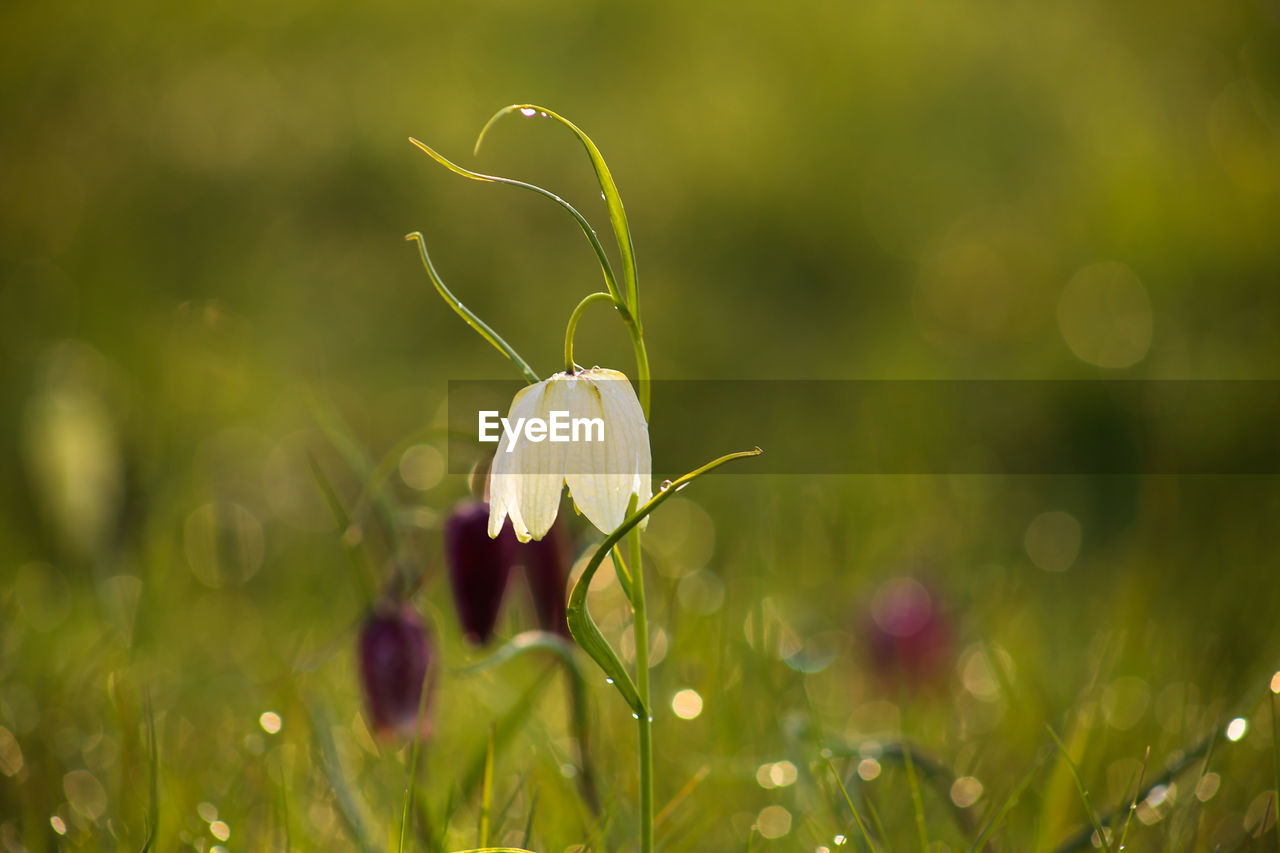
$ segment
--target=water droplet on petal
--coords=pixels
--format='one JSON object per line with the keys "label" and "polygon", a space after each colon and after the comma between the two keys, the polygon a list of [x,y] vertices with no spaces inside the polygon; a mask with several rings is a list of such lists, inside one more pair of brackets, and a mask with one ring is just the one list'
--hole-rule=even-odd
{"label": "water droplet on petal", "polygon": [[544,111],[543,111],[539,113],[540,117],[544,118],[548,118],[548,113]]}
{"label": "water droplet on petal", "polygon": [[639,720],[639,715],[633,711],[632,715],[633,719]]}
{"label": "water droplet on petal", "polygon": [[615,682],[613,678],[606,678],[606,683],[610,685],[614,684]]}
{"label": "water droplet on petal", "polygon": [[537,111],[531,108],[521,108],[520,111],[523,116],[528,117],[533,117]]}

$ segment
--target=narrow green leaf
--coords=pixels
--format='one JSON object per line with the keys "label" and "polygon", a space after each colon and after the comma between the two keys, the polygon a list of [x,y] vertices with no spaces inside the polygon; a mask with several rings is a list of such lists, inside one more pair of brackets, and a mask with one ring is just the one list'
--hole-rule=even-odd
{"label": "narrow green leaf", "polygon": [[418,246],[421,259],[428,276],[439,294],[462,319],[476,332],[514,363],[531,385],[540,381],[536,373],[511,345],[456,297],[445,284],[433,265],[426,248],[425,240],[420,232],[415,231],[405,236],[406,241],[416,241]]}
{"label": "narrow green leaf", "polygon": [[517,111],[525,117],[541,116],[553,119],[568,128],[579,140],[587,151],[604,198],[622,261],[625,281],[625,304],[629,309],[638,330],[642,328],[638,311],[638,291],[635,253],[624,207],[615,183],[602,155],[592,140],[579,128],[567,119],[547,108],[531,104],[515,104],[498,111],[485,125],[476,141],[475,150],[477,154],[488,130],[500,119]]}
{"label": "narrow green leaf", "polygon": [[636,715],[648,713],[631,678],[603,636],[586,607],[586,600],[591,581],[606,555],[621,541],[624,536],[667,499],[695,479],[730,461],[759,455],[762,451],[758,447],[753,450],[727,454],[673,481],[641,507],[630,514],[614,532],[608,535],[593,555],[571,591],[567,610],[570,631],[576,641],[597,663]]}

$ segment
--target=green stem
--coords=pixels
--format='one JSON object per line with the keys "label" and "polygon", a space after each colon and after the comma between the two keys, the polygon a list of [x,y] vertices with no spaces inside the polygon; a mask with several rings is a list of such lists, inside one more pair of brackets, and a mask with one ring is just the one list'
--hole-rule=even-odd
{"label": "green stem", "polygon": [[637,717],[639,753],[640,809],[640,853],[651,853],[653,842],[653,785],[652,706],[650,698],[648,636],[641,548],[641,530],[637,527],[631,533],[629,540],[630,548],[631,578],[637,689],[643,710]]}
{"label": "green stem", "polygon": [[439,294],[468,325],[514,363],[530,384],[540,382],[539,377],[522,357],[499,335],[487,324],[461,302],[446,286],[436,270],[428,254],[423,236],[420,232],[413,232],[405,236],[406,241],[417,241],[421,259],[428,275]]}
{"label": "green stem", "polygon": [[564,348],[565,368],[566,372],[571,374],[577,371],[573,356],[573,344],[577,326],[586,308],[595,302],[606,301],[616,305],[614,298],[610,293],[602,292],[596,292],[584,297],[575,308],[570,316],[566,329]]}
{"label": "green stem", "polygon": [[[641,750],[641,785],[643,790],[652,786],[652,747],[648,722],[651,710],[647,697],[643,700],[639,690],[598,628],[586,606],[587,593],[593,578],[605,556],[645,518],[659,506],[691,481],[730,461],[759,455],[762,451],[758,447],[753,450],[728,454],[710,462],[674,480],[642,506],[629,512],[624,521],[597,548],[572,589],[567,607],[570,632],[577,643],[600,667],[638,718],[644,720]],[[643,620],[644,608],[643,589],[637,594],[636,585],[641,573],[638,553],[633,553],[631,578],[634,612],[641,614],[636,620],[638,629]],[[647,625],[642,640],[637,641],[637,661],[643,646],[646,659],[638,674],[644,681],[646,693],[648,688],[647,647]],[[642,837],[652,841],[652,824],[642,816]],[[642,853],[651,853],[652,847],[641,847]],[[631,546],[638,549],[638,535]],[[646,803],[642,795],[642,812]]]}

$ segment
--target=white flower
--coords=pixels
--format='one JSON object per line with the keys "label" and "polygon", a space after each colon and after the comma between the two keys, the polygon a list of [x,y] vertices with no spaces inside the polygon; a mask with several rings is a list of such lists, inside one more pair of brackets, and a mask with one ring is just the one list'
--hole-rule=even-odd
{"label": "white flower", "polygon": [[561,373],[519,391],[513,399],[508,420],[513,425],[533,417],[550,421],[554,412],[567,412],[570,419],[599,419],[603,424],[603,434],[588,428],[571,441],[530,441],[527,436],[518,437],[508,453],[505,439],[495,455],[489,478],[489,535],[496,538],[509,515],[518,540],[542,539],[556,519],[563,485],[567,485],[578,510],[602,532],[611,533],[622,523],[633,494],[641,506],[651,498],[651,456],[647,423],[635,393],[627,377],[618,371],[595,368],[574,373]]}

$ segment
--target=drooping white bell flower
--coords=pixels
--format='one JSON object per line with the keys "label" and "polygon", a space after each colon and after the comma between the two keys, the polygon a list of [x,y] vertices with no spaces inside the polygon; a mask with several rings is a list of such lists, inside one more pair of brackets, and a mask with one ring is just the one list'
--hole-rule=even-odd
{"label": "drooping white bell flower", "polygon": [[618,371],[596,368],[571,373],[560,373],[516,393],[507,420],[512,426],[537,420],[561,424],[560,435],[569,434],[570,441],[552,441],[552,435],[525,432],[502,439],[489,474],[489,535],[496,538],[509,516],[518,540],[542,539],[557,517],[563,485],[567,485],[577,508],[595,526],[608,535],[622,523],[633,494],[639,507],[651,498],[651,455],[647,423],[636,395],[627,377]]}

